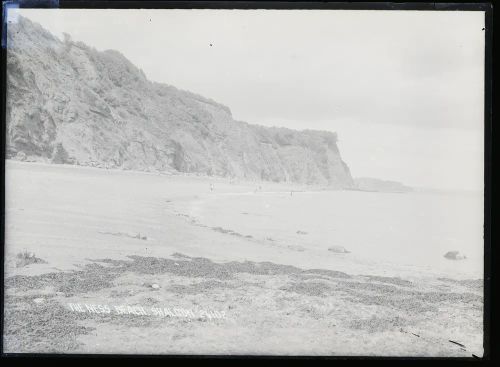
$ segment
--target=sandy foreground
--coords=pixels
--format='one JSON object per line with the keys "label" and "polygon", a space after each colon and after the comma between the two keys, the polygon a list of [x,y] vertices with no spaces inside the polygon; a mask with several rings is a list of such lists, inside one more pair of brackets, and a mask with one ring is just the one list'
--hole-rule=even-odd
{"label": "sandy foreground", "polygon": [[[353,262],[344,254],[304,251],[236,232],[223,223],[210,227],[192,215],[195,203],[222,195],[246,195],[256,191],[260,184],[190,176],[171,176],[148,173],[6,161],[6,198],[4,352],[185,354],[375,355],[394,356],[482,356],[483,289],[481,279],[460,279],[405,269],[381,269],[375,265]],[[305,188],[266,183],[261,192],[288,192]],[[19,253],[32,254],[21,262]]]}

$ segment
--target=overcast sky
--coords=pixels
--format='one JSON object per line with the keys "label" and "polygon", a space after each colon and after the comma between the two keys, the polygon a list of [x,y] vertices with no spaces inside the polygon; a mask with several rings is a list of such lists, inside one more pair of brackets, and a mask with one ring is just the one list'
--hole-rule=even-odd
{"label": "overcast sky", "polygon": [[277,125],[300,129],[317,129],[338,131],[341,153],[355,175],[398,180],[411,185],[461,189],[482,188],[484,52],[484,12],[375,11],[163,10],[78,10],[22,9],[20,13],[41,24],[60,38],[63,32],[100,50],[117,49],[144,71],[149,79],[192,91],[213,99],[230,107],[235,119],[266,125]]}

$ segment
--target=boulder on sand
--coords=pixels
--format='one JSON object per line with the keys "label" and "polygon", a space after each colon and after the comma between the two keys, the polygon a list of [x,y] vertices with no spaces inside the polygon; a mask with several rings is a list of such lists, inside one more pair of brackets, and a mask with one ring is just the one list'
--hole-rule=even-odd
{"label": "boulder on sand", "polygon": [[329,251],[336,253],[350,253],[350,251],[349,251],[342,246],[331,246],[333,247],[329,247],[328,250]]}
{"label": "boulder on sand", "polygon": [[466,256],[462,254],[458,251],[449,251],[443,256],[446,258],[450,260],[462,260],[466,259]]}

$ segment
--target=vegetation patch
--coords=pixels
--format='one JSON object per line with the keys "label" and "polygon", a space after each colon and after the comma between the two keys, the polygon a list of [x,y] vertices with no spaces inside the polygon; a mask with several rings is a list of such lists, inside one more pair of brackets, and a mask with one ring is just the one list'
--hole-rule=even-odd
{"label": "vegetation patch", "polygon": [[44,264],[48,263],[44,260],[35,256],[34,252],[29,252],[25,250],[25,251],[21,252],[16,255],[16,267],[22,267],[33,264]]}

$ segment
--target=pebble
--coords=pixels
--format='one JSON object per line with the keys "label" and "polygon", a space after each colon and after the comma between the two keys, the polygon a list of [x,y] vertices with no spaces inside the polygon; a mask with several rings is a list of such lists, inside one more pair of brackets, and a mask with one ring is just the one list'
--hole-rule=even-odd
{"label": "pebble", "polygon": [[462,260],[466,259],[466,256],[462,254],[458,251],[449,251],[443,256],[446,258],[450,260]]}
{"label": "pebble", "polygon": [[152,284],[151,287],[151,288],[156,289],[160,289],[160,286],[159,285],[155,283],[156,284]]}
{"label": "pebble", "polygon": [[333,246],[329,248],[328,247],[328,251],[330,251],[336,253],[350,253],[350,251],[349,251],[342,246]]}
{"label": "pebble", "polygon": [[34,303],[39,304],[43,303],[45,300],[44,298],[35,298],[33,301]]}

